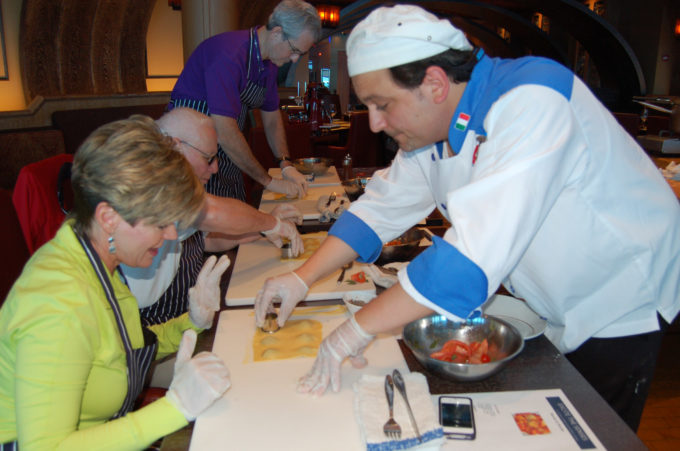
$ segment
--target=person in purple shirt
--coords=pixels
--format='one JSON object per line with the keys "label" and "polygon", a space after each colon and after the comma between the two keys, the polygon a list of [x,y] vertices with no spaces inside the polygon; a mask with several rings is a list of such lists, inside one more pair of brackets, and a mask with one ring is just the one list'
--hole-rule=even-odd
{"label": "person in purple shirt", "polygon": [[[168,108],[190,107],[213,118],[217,131],[219,146],[219,172],[211,178],[206,188],[210,194],[244,200],[245,194],[241,170],[270,190],[285,194],[289,197],[304,197],[307,190],[306,178],[294,168],[290,161],[282,118],[278,110],[277,68],[290,61],[295,62],[321,37],[321,24],[317,11],[312,5],[300,0],[282,0],[269,17],[267,25],[249,29],[222,33],[204,40],[192,53],[174,87]],[[282,169],[282,178],[271,178],[254,156],[242,132],[250,109],[260,109],[267,140]]]}

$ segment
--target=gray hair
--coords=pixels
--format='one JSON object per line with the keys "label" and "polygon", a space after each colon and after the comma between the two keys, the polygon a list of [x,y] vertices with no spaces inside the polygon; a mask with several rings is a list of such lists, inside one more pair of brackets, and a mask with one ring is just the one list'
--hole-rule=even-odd
{"label": "gray hair", "polygon": [[164,226],[178,221],[180,228],[186,228],[193,224],[201,212],[205,196],[205,190],[195,175],[191,166],[181,154],[175,150],[171,138],[163,134],[151,118],[140,115],[134,115],[127,119],[115,121],[97,128],[81,145],[75,154],[72,171],[72,183],[74,194],[74,208],[70,215],[75,219],[75,227],[81,231],[88,233],[92,223],[95,209],[100,202],[108,202],[125,221],[134,226],[139,220],[144,220],[150,225]]}
{"label": "gray hair", "polygon": [[281,27],[285,36],[294,39],[298,38],[302,34],[304,30],[308,30],[313,36],[315,42],[319,40],[321,36],[321,22],[316,8],[310,4],[301,0],[282,0],[274,9],[268,20],[267,29],[270,30],[277,26]]}
{"label": "gray hair", "polygon": [[197,141],[199,136],[208,128],[215,129],[214,120],[209,116],[203,114],[191,108],[185,107],[177,107],[162,115],[156,122],[161,131],[171,137],[183,140]]}

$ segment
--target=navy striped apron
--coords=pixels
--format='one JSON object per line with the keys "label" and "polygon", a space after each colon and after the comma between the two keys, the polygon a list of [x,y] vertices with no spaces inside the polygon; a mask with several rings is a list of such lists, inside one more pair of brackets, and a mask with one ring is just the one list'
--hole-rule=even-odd
{"label": "navy striped apron", "polygon": [[[207,192],[217,196],[234,198],[245,201],[245,194],[243,176],[239,168],[229,158],[222,148],[218,145],[218,162],[219,166],[218,173],[213,175],[206,186]],[[258,68],[262,67],[259,45],[255,36],[256,28],[250,28],[250,34],[246,82],[244,89],[239,94],[241,105],[241,110],[237,119],[238,128],[243,132],[245,127],[249,110],[260,108],[264,101],[266,90],[265,86],[260,86],[250,80],[251,65],[253,53],[258,59]],[[194,109],[206,115],[211,115],[206,101],[184,98],[170,98],[171,108],[178,107],[186,107]]]}
{"label": "navy striped apron", "polygon": [[108,301],[114,314],[126,354],[128,389],[125,399],[120,409],[111,419],[122,417],[132,409],[137,398],[142,391],[147,373],[157,351],[157,336],[146,328],[142,328],[144,335],[144,347],[136,349],[132,348],[123,318],[111,284],[105,268],[96,252],[87,238],[76,234],[88,257],[104,289]]}
{"label": "navy striped apron", "polygon": [[204,252],[205,246],[203,233],[199,231],[195,233],[181,243],[182,248],[178,270],[170,285],[159,299],[153,304],[140,310],[141,321],[143,326],[147,326],[163,323],[184,313],[188,310],[188,290],[196,284],[197,278],[204,262]]}

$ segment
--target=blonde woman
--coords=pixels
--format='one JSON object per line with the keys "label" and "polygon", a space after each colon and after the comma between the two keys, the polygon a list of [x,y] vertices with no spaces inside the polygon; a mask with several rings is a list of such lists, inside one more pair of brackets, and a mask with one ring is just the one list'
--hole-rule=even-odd
{"label": "blonde woman", "polygon": [[[186,227],[194,223],[204,203],[204,189],[183,156],[174,150],[170,138],[164,136],[149,117],[137,116],[105,125],[94,131],[76,152],[73,168],[74,211],[53,239],[33,254],[0,310],[0,444],[0,449],[83,449],[141,449],[190,422],[224,393],[230,384],[228,370],[214,354],[202,353],[192,358],[197,331],[210,326],[219,304],[219,280],[230,260],[209,258],[191,292],[189,312],[164,324],[142,329],[137,303],[127,287],[118,264],[140,267],[148,266],[165,240],[176,238],[176,227]],[[166,396],[134,412],[134,402],[141,390],[150,361],[175,352],[179,349],[172,383]]]}

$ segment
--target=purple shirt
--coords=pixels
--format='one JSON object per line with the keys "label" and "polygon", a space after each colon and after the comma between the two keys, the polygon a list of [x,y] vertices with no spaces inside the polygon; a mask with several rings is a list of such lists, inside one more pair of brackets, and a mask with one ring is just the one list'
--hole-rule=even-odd
{"label": "purple shirt", "polygon": [[237,30],[216,35],[205,40],[193,51],[175,85],[171,95],[172,99],[191,99],[207,101],[210,114],[215,114],[230,117],[235,119],[239,116],[241,109],[239,94],[246,86],[248,80],[266,88],[265,97],[261,110],[266,111],[275,111],[278,107],[279,101],[277,87],[277,67],[269,60],[261,61],[257,33],[254,34],[255,42],[251,59],[250,77],[247,77],[249,45],[249,30]]}

